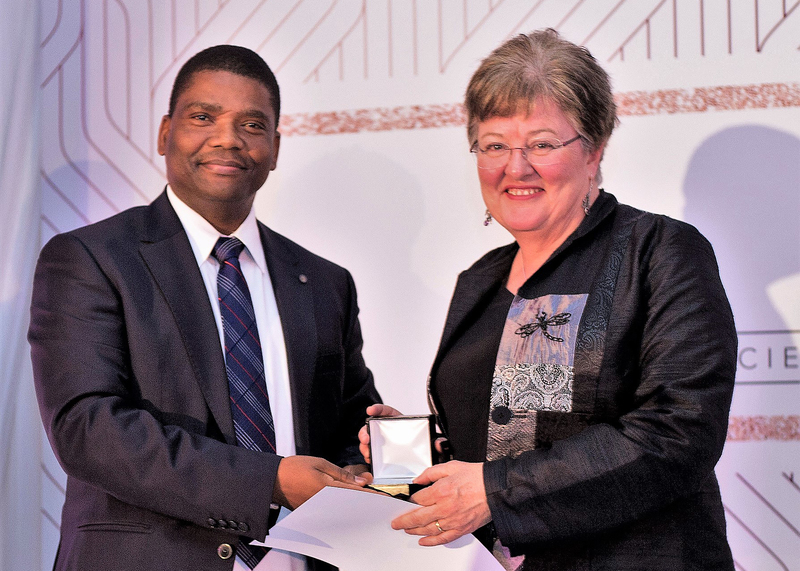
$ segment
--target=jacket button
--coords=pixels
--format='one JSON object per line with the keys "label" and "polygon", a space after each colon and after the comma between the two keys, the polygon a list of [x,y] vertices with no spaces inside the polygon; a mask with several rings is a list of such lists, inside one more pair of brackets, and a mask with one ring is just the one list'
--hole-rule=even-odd
{"label": "jacket button", "polygon": [[207,521],[208,525],[213,528],[217,527],[217,520],[213,518],[209,518]]}
{"label": "jacket button", "polygon": [[233,549],[230,544],[226,543],[222,543],[217,549],[217,554],[221,559],[226,560],[230,558],[233,554]]}
{"label": "jacket button", "polygon": [[240,522],[238,526],[238,530],[241,532],[248,532],[250,528],[249,529],[249,525],[243,522]]}
{"label": "jacket button", "polygon": [[491,417],[494,422],[499,425],[505,425],[509,424],[513,417],[513,413],[508,407],[504,406],[498,406],[491,411]]}

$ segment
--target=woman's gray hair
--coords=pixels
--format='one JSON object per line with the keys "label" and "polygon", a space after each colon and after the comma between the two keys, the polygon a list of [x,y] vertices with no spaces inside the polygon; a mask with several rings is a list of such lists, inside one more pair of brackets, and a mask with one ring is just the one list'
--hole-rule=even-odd
{"label": "woman's gray hair", "polygon": [[566,115],[582,139],[585,150],[595,150],[607,141],[618,121],[609,76],[587,49],[564,39],[554,29],[545,29],[526,34],[521,34],[505,42],[485,58],[470,80],[465,97],[465,105],[468,122],[468,137],[471,146],[477,141],[478,123],[493,117],[511,117],[519,113],[530,112],[535,102],[541,99],[552,101]]}

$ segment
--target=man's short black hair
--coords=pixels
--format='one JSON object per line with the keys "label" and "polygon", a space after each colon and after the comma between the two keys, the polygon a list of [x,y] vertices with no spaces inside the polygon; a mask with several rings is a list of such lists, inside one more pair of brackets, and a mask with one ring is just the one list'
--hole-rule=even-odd
{"label": "man's short black hair", "polygon": [[266,87],[269,92],[277,127],[280,111],[280,95],[277,81],[272,71],[263,59],[255,52],[245,47],[230,45],[217,45],[203,50],[194,55],[181,67],[174,81],[169,104],[168,116],[172,117],[178,98],[187,89],[195,73],[202,71],[226,71],[256,80]]}

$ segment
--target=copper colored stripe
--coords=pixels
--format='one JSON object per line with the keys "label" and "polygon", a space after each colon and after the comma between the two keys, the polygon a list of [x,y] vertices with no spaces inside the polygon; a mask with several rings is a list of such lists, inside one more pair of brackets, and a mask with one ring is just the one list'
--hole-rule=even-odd
{"label": "copper colored stripe", "polygon": [[701,112],[716,110],[728,110],[761,109],[800,106],[800,84],[771,83],[745,86],[721,86],[690,89],[673,89],[648,92],[632,92],[617,94],[616,99],[619,115],[646,115]]}
{"label": "copper colored stripe", "polygon": [[[761,109],[800,106],[800,83],[770,83],[744,86],[720,86],[689,89],[669,89],[653,91],[639,91],[619,93],[615,96],[619,116],[641,116],[662,114],[693,113],[723,110]],[[467,120],[462,104],[436,104],[309,113],[288,114],[281,117],[281,131],[284,136],[324,135],[405,129],[417,129],[451,127],[463,127]]]}
{"label": "copper colored stripe", "polygon": [[727,441],[762,441],[767,440],[790,441],[800,440],[800,415],[776,416],[759,416],[732,416],[729,421]]}
{"label": "copper colored stripe", "polygon": [[284,136],[303,135],[323,135],[404,129],[434,128],[466,125],[465,115],[461,104],[441,104],[353,110],[293,114],[282,116],[280,120],[280,131]]}

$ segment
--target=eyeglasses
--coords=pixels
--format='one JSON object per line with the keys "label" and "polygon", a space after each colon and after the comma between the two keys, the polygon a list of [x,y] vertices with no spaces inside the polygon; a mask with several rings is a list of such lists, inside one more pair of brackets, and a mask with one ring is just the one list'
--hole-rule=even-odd
{"label": "eyeglasses", "polygon": [[469,151],[475,154],[478,168],[485,169],[495,169],[504,167],[508,164],[513,150],[519,149],[528,163],[534,166],[550,165],[559,162],[558,153],[553,152],[583,138],[580,134],[564,142],[554,138],[538,139],[532,142],[528,147],[510,147],[503,143],[491,143],[485,148],[479,148],[477,141]]}

